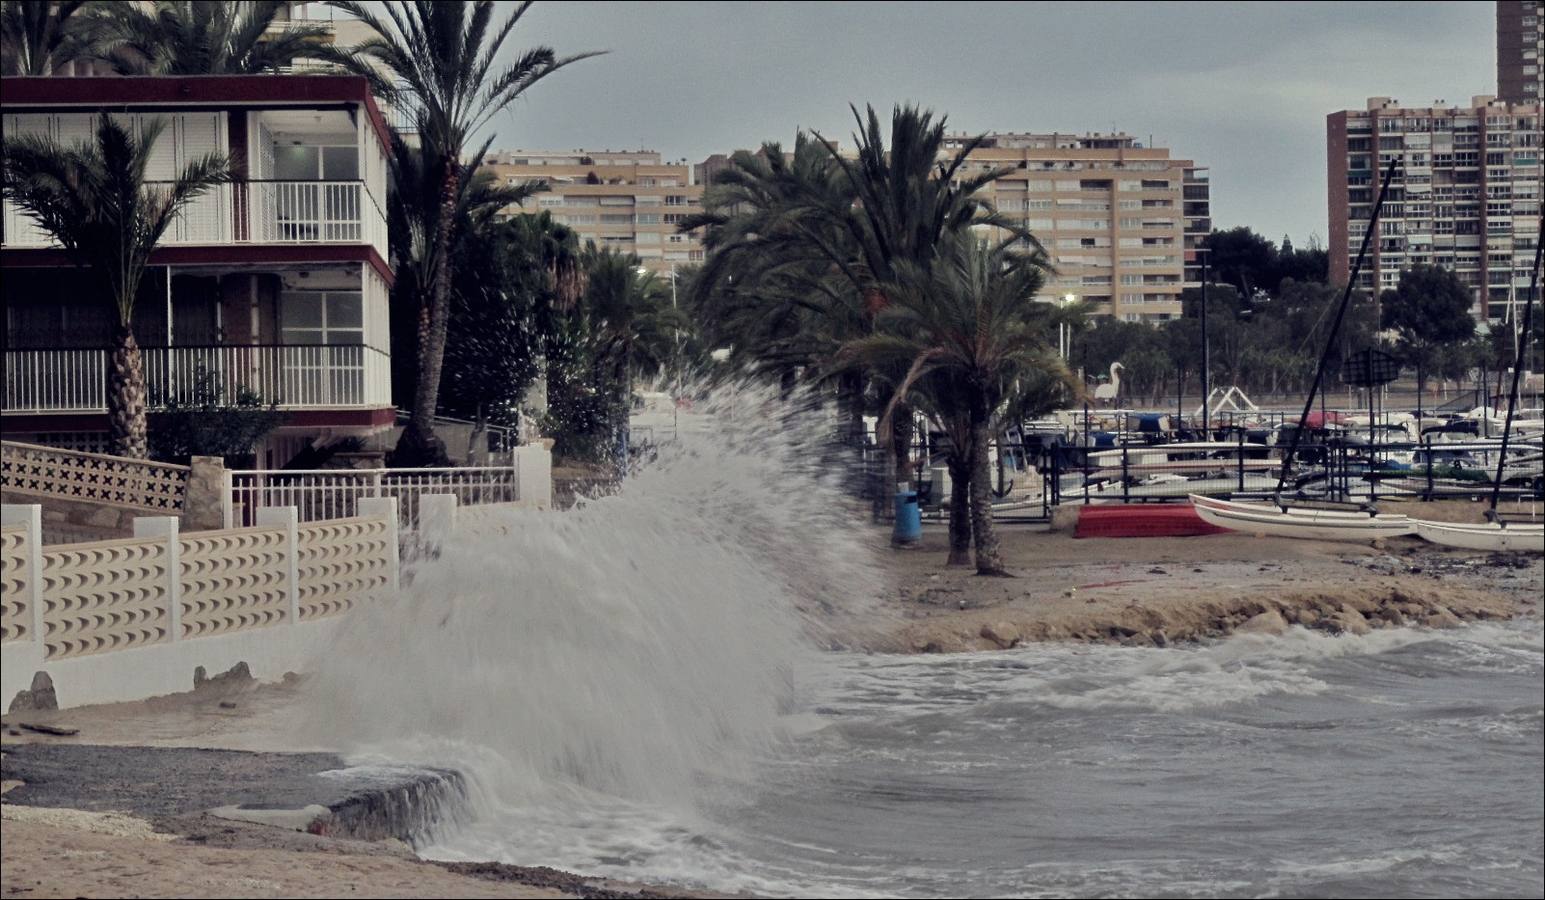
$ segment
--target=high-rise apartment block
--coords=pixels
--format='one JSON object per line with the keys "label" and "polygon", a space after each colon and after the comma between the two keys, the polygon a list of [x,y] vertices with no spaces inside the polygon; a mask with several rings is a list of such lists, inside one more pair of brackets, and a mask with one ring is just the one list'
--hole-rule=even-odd
{"label": "high-rise apartment block", "polygon": [[[1211,228],[1207,170],[1190,160],[1173,159],[1167,149],[1148,147],[1127,134],[990,134],[970,155],[969,172],[1001,168],[1010,170],[986,189],[988,198],[1002,214],[1016,218],[1039,238],[1056,270],[1046,280],[1045,299],[1073,298],[1094,303],[1096,312],[1129,321],[1156,322],[1181,316],[1180,293],[1185,286],[1199,284],[1200,272],[1196,249]],[[959,149],[970,137],[950,136],[947,150]]]}
{"label": "high-rise apartment block", "polygon": [[1539,226],[1541,195],[1541,103],[1517,104],[1482,95],[1464,106],[1403,107],[1390,98],[1370,98],[1365,109],[1336,112],[1327,116],[1329,244],[1331,280],[1345,283],[1369,225],[1383,170],[1394,160],[1397,170],[1357,287],[1373,292],[1397,286],[1401,271],[1419,263],[1450,268],[1473,291],[1476,317],[1502,319],[1509,303],[1526,295]]}
{"label": "high-rise apartment block", "polygon": [[703,186],[695,181],[693,167],[685,162],[665,163],[657,151],[554,151],[513,150],[488,153],[483,168],[511,186],[542,180],[549,189],[527,200],[518,212],[550,211],[556,220],[577,232],[582,242],[594,241],[597,246],[637,254],[646,267],[661,274],[704,259],[699,235],[679,233],[678,225],[687,215],[700,212]]}
{"label": "high-rise apartment block", "polygon": [[1545,0],[1499,0],[1496,4],[1498,95],[1502,100],[1513,103],[1545,103],[1545,72],[1542,68],[1542,60],[1545,56]]}

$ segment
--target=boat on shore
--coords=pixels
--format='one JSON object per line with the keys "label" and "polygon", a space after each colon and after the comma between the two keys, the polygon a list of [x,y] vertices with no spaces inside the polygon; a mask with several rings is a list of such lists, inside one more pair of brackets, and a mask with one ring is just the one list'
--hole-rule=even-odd
{"label": "boat on shore", "polygon": [[1464,549],[1499,552],[1522,552],[1545,553],[1545,523],[1447,523],[1413,520],[1417,534],[1429,542]]}
{"label": "boat on shore", "polygon": [[1413,520],[1402,514],[1310,508],[1283,508],[1275,505],[1222,500],[1191,494],[1190,499],[1197,513],[1204,521],[1223,528],[1255,534],[1336,541],[1369,541],[1412,534],[1416,528]]}

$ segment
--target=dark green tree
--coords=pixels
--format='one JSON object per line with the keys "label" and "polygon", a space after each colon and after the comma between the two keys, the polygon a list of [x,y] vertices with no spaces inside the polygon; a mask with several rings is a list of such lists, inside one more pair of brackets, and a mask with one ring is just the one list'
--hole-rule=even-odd
{"label": "dark green tree", "polygon": [[1439,266],[1419,265],[1402,272],[1397,288],[1385,291],[1380,298],[1382,327],[1396,332],[1398,349],[1407,363],[1418,367],[1418,390],[1424,390],[1427,375],[1440,361],[1441,349],[1469,340],[1475,333],[1471,291],[1450,271]]}

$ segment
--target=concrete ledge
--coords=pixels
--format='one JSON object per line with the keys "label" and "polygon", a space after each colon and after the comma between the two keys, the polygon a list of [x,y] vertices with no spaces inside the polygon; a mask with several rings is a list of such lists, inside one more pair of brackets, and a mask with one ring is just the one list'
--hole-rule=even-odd
{"label": "concrete ledge", "polygon": [[465,820],[469,814],[465,782],[457,772],[402,766],[347,766],[338,755],[323,753],[258,753],[201,749],[31,743],[8,745],[1,766],[4,780],[22,782],[7,793],[5,802],[31,806],[123,811],[147,818],[176,817],[208,812],[216,817],[332,837],[372,841],[395,839],[414,845],[427,841],[439,829]]}
{"label": "concrete ledge", "polygon": [[45,671],[54,682],[59,708],[136,700],[188,690],[194,686],[194,670],[202,665],[209,674],[223,672],[240,662],[246,662],[254,679],[277,680],[289,671],[301,671],[325,649],[343,620],[341,616],[322,620],[156,644],[150,646],[59,660],[43,660],[43,643],[21,641],[6,644],[0,658],[0,701],[8,704],[17,692],[29,688],[35,671]]}

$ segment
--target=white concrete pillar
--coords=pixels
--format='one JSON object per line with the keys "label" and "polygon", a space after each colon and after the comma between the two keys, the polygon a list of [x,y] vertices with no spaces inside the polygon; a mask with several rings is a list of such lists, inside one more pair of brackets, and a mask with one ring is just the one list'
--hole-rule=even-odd
{"label": "white concrete pillar", "polygon": [[357,511],[360,516],[384,518],[387,523],[388,529],[388,588],[395,593],[400,584],[399,499],[395,496],[363,498],[358,501]]}
{"label": "white concrete pillar", "polygon": [[552,507],[551,451],[543,444],[533,443],[514,448],[513,454],[517,480],[518,500],[523,507],[547,509]]}
{"label": "white concrete pillar", "polygon": [[30,612],[32,639],[40,644],[44,640],[43,603],[43,571],[42,560],[43,538],[41,526],[41,504],[2,504],[0,508],[0,525],[21,525],[26,529],[28,574],[25,601]]}
{"label": "white concrete pillar", "polygon": [[288,599],[289,623],[294,625],[299,623],[298,542],[298,508],[293,506],[286,507],[265,507],[256,510],[256,527],[273,527],[285,529],[286,593]]}
{"label": "white concrete pillar", "polygon": [[166,540],[167,588],[169,619],[169,641],[181,640],[181,609],[180,586],[181,575],[180,556],[180,523],[177,517],[157,516],[153,517],[135,517],[133,524],[133,537],[138,538],[162,537]]}

